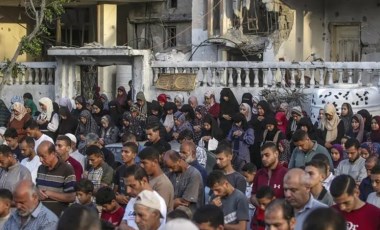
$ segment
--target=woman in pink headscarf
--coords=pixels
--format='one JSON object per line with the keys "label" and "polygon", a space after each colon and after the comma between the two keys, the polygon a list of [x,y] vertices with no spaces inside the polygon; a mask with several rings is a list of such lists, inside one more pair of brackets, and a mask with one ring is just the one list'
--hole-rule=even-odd
{"label": "woman in pink headscarf", "polygon": [[119,105],[119,106],[123,108],[124,109],[126,109],[127,103],[127,93],[125,89],[125,87],[121,86],[119,86],[117,90],[116,102],[117,101]]}

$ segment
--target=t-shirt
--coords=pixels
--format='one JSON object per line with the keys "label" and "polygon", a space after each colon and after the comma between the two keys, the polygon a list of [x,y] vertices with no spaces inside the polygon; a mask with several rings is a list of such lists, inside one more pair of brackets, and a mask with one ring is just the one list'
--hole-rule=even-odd
{"label": "t-shirt", "polygon": [[154,178],[149,178],[149,183],[153,190],[157,191],[157,192],[165,201],[168,210],[167,211],[169,212],[173,210],[174,190],[173,184],[171,182],[167,176],[163,173],[159,176]]}
{"label": "t-shirt", "polygon": [[124,214],[124,209],[120,206],[114,213],[102,211],[101,215],[101,219],[108,222],[112,223],[115,227],[118,226],[119,226]]}
{"label": "t-shirt", "polygon": [[81,154],[77,149],[76,151],[75,151],[71,153],[70,152],[70,156],[76,160],[81,164],[83,170],[84,168],[85,170],[85,156]]}
{"label": "t-shirt", "polygon": [[[127,222],[129,226],[135,229],[138,229],[138,227],[135,221],[135,218],[134,205],[136,201],[136,198],[131,198],[128,203],[125,209],[124,215],[122,219],[122,220]],[[154,194],[158,197],[160,204],[160,211],[163,218],[160,218],[161,227],[163,227],[165,225],[166,221],[167,209],[165,201],[156,191],[153,191]]]}
{"label": "t-shirt", "polygon": [[33,159],[31,161],[29,158],[25,158],[21,161],[21,165],[23,165],[30,171],[33,183],[36,183],[37,173],[38,169],[41,164],[40,159],[38,155],[35,155]]}
{"label": "t-shirt", "polygon": [[125,187],[123,175],[125,174],[125,171],[127,167],[124,163],[123,165],[120,165],[115,171],[113,182],[116,186],[117,184],[118,191],[117,191],[118,193],[126,195],[126,189]]}
{"label": "t-shirt", "polygon": [[246,187],[246,181],[243,175],[238,172],[234,171],[233,173],[227,174],[226,175],[228,182],[235,188],[239,190],[244,193],[245,193]]}
{"label": "t-shirt", "polygon": [[380,208],[380,197],[375,193],[377,192],[373,192],[369,194],[367,198],[367,203],[371,204],[377,207],[378,208]]}
{"label": "t-shirt", "polygon": [[341,211],[337,205],[331,206],[336,209],[343,215],[346,220],[347,224],[347,229],[350,230],[379,230],[380,228],[380,209],[370,204],[366,203],[364,206],[356,210],[354,210],[350,212]]}
{"label": "t-shirt", "polygon": [[[193,167],[189,165],[185,171],[181,173],[175,173],[171,172],[167,175],[169,179],[173,185],[174,189],[174,199],[181,198],[189,202],[190,202],[189,208],[194,212],[196,209],[204,204],[204,188],[202,178],[199,171]],[[244,187],[245,189],[245,184]]]}
{"label": "t-shirt", "polygon": [[36,140],[35,138],[35,152],[37,153],[38,146],[44,141],[48,141],[52,143],[53,145],[54,143],[54,142],[52,138],[45,134],[41,134],[43,135],[38,139]]}
{"label": "t-shirt", "polygon": [[245,194],[240,191],[241,190],[235,189],[234,190],[229,196],[221,198],[222,205],[222,209],[224,214],[224,223],[227,224],[237,224],[239,221],[243,220],[248,221],[249,219],[249,209],[247,200]]}
{"label": "t-shirt", "polygon": [[69,157],[66,162],[72,166],[74,170],[76,178],[77,183],[78,182],[82,179],[83,169],[80,163],[76,160],[70,156]]}

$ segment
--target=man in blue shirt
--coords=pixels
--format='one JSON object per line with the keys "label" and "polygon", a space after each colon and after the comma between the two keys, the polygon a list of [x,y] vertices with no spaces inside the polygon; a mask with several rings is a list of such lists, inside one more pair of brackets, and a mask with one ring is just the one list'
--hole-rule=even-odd
{"label": "man in blue shirt", "polygon": [[48,209],[39,201],[38,196],[38,190],[31,180],[21,180],[17,185],[15,189],[14,196],[14,200],[17,211],[13,212],[9,219],[5,224],[3,229],[6,230],[20,229],[29,230],[55,230],[57,225],[58,219],[54,213]]}

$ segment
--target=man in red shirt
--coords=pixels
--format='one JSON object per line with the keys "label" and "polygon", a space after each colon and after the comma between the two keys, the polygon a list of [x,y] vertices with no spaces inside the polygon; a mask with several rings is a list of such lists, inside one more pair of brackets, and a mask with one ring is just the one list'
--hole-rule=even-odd
{"label": "man in red shirt", "polygon": [[82,177],[83,171],[82,165],[76,160],[72,157],[70,156],[71,148],[71,139],[65,135],[61,135],[57,137],[57,138],[55,146],[58,156],[64,161],[70,164],[73,168],[75,173],[77,183],[78,182],[80,181]]}
{"label": "man in red shirt", "polygon": [[258,205],[256,198],[256,193],[260,187],[269,185],[275,193],[275,198],[284,198],[283,181],[284,176],[287,172],[287,168],[286,168],[279,163],[279,157],[278,159],[279,152],[275,143],[273,142],[266,142],[261,148],[261,156],[262,160],[263,168],[259,169],[257,172],[252,185],[252,192],[251,201],[253,205]]}
{"label": "man in red shirt", "polygon": [[334,178],[331,184],[330,188],[330,192],[336,204],[337,205],[331,206],[336,209],[343,215],[346,220],[347,224],[347,229],[354,230],[376,230],[380,229],[380,209],[370,204],[364,202],[359,199],[359,190],[354,179],[348,175],[343,174]]}

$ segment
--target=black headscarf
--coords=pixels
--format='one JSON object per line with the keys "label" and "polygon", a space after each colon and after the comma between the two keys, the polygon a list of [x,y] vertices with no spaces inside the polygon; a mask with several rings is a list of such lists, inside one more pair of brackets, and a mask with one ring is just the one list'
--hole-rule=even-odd
{"label": "black headscarf", "polygon": [[234,115],[232,118],[232,120],[236,123],[242,122],[241,127],[243,130],[247,130],[248,128],[247,120],[246,120],[245,116],[241,113],[240,112],[235,114]]}
{"label": "black headscarf", "polygon": [[[236,98],[230,88],[223,88],[220,94],[220,113],[221,115],[226,114],[230,115],[232,117],[235,113],[239,112],[239,105],[236,99]],[[224,100],[224,97],[228,97],[229,100],[227,101]]]}
{"label": "black headscarf", "polygon": [[369,110],[363,109],[361,111],[360,109],[357,113],[361,115],[366,120],[365,123],[365,131],[367,132],[371,132],[371,125],[372,115],[367,111]]}
{"label": "black headscarf", "polygon": [[253,106],[253,97],[251,93],[244,93],[242,96],[242,102],[240,103],[248,103],[246,104],[250,105],[251,109]]}

